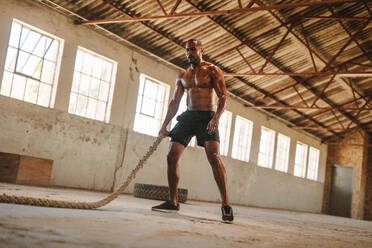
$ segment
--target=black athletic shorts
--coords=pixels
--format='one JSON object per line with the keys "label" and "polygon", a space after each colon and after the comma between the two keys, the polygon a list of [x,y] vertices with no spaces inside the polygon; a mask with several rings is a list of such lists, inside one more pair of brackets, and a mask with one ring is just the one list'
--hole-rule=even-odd
{"label": "black athletic shorts", "polygon": [[213,111],[186,111],[177,117],[178,122],[175,126],[170,132],[169,135],[171,137],[171,141],[180,143],[186,147],[190,141],[193,136],[196,136],[198,146],[203,146],[206,141],[219,141],[219,135],[218,130],[213,134],[208,134],[207,126],[209,122],[213,117],[216,113]]}

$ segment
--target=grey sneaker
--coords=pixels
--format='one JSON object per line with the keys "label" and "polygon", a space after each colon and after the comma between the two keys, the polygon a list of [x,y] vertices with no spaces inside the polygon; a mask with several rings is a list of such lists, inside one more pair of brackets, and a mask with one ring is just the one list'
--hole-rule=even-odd
{"label": "grey sneaker", "polygon": [[222,215],[222,220],[228,222],[232,222],[234,218],[233,214],[233,210],[232,210],[231,206],[227,205],[225,205],[221,207]]}
{"label": "grey sneaker", "polygon": [[168,200],[168,201],[165,202],[159,205],[152,207],[152,210],[159,211],[178,211],[180,210],[180,206],[179,203],[176,205],[175,205]]}

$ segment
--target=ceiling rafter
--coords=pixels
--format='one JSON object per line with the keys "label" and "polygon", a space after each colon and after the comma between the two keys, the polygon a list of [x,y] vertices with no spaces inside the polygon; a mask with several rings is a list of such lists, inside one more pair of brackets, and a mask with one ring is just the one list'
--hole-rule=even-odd
{"label": "ceiling rafter", "polygon": [[[203,11],[195,13],[171,13],[167,15],[159,16],[144,16],[134,17],[120,18],[110,19],[94,20],[77,22],[77,24],[102,24],[113,23],[134,22],[154,20],[165,19],[174,19],[195,17],[206,16],[228,15],[233,14],[253,12],[261,11],[274,10],[299,7],[306,7],[311,6],[332,4],[339,3],[354,2],[358,0],[325,0],[323,1],[308,2],[296,3],[282,4],[262,6],[257,7],[243,8],[238,8],[226,10],[212,11]],[[113,0],[107,0],[111,2]],[[177,0],[177,3],[181,1]]]}
{"label": "ceiling rafter", "polygon": [[[336,59],[353,40],[354,40],[356,35],[361,31],[368,25],[372,18],[372,16],[370,16],[367,21],[365,21],[363,25],[352,35],[350,35],[350,38],[338,52],[328,61],[327,60],[325,67],[320,71],[323,72],[327,70],[328,70]],[[314,87],[309,83],[308,83],[306,79],[299,79],[301,84],[307,88],[308,90],[321,99],[333,108],[337,108],[339,106],[333,102],[321,93]],[[345,111],[339,109],[340,113],[341,113],[353,122],[361,129],[365,131],[366,131],[366,128],[352,115]],[[284,24],[285,28],[294,35],[295,38],[299,40],[302,44],[306,45],[303,40],[298,37],[291,29],[293,29]],[[283,21],[272,12],[274,11],[269,10],[269,13],[274,17],[281,23],[283,23]],[[262,1],[260,0],[253,0],[256,4],[263,5]],[[294,77],[292,78],[297,81],[299,80]],[[320,59],[321,59],[321,56],[317,55]],[[312,49],[309,46],[308,49]],[[366,55],[366,53],[362,54]]]}
{"label": "ceiling rafter", "polygon": [[[169,40],[174,44],[182,48],[183,49],[184,48],[184,44],[183,43],[179,41],[175,41],[174,39],[170,38],[171,35],[164,32],[164,31],[160,30],[154,26],[147,22],[140,22],[144,25],[151,30],[156,32]],[[268,92],[263,90],[241,78],[237,78],[245,84],[264,94],[268,94]],[[307,115],[297,110],[293,109],[296,113],[313,122],[318,125],[322,126],[322,123],[319,122]],[[128,16],[134,16],[136,15],[132,13],[132,14],[127,11],[123,8],[121,8],[110,2],[109,5],[120,11],[124,14]],[[278,102],[286,106],[290,106],[288,104],[275,97],[273,99]],[[250,98],[246,96],[242,99],[252,102],[253,105],[258,104]],[[333,134],[337,135],[336,133]]]}
{"label": "ceiling rafter", "polygon": [[[244,44],[253,51],[260,56],[264,58],[265,58],[265,55],[255,49],[246,41],[239,37],[231,31],[227,29],[226,28],[225,26],[218,21],[215,20],[212,16],[208,16],[208,18],[212,21],[218,26],[225,30],[227,32],[233,37],[237,40]],[[278,102],[286,106],[290,105],[284,101],[283,101],[266,91],[261,89],[254,85],[252,87],[250,82],[250,86],[257,90],[258,91]],[[323,124],[312,118],[308,115],[302,112],[295,109],[290,109],[298,114],[310,120],[320,126],[325,127]],[[200,11],[205,11],[199,7],[195,5],[189,0],[184,0],[196,9]],[[331,131],[334,135],[339,136],[338,133],[331,130]],[[273,61],[269,62],[280,69],[277,65],[275,65]]]}
{"label": "ceiling rafter", "polygon": [[[337,69],[341,67],[346,65],[346,64],[350,63],[355,60],[357,60],[365,56],[369,56],[372,52],[370,52],[365,55],[363,54],[348,60],[343,62],[340,64],[334,67],[332,67],[332,72],[328,72],[328,75],[330,75],[334,73],[335,69]],[[272,93],[274,95],[275,95],[290,88],[299,84],[301,83],[299,82],[295,82],[294,84],[286,86]],[[309,80],[315,77],[311,77],[306,80]],[[346,73],[345,75],[347,75]]]}
{"label": "ceiling rafter", "polygon": [[[247,46],[257,54],[264,58],[266,57],[261,53],[263,52],[258,51],[254,48],[246,41],[240,38],[235,34],[225,28],[223,24],[222,24],[218,21],[214,20],[213,18],[209,16],[210,19],[223,28],[238,40],[245,44]],[[301,81],[300,83],[310,90],[313,93],[318,96],[319,92],[307,82],[306,83],[306,79],[297,78],[293,76],[290,76],[296,81]],[[342,110],[338,110],[341,112],[354,122],[359,126],[359,128],[363,129],[363,128],[359,122],[352,116],[348,113]],[[333,108],[337,108],[338,106],[332,102],[326,97],[324,95],[320,95],[320,98]],[[197,6],[193,4],[190,0],[186,0],[188,3],[196,8],[200,11],[205,11],[203,8],[201,9]],[[270,61],[270,63],[282,71],[284,70],[273,61]],[[331,63],[342,51],[341,51],[334,56],[324,69]],[[264,94],[274,99],[279,99],[275,97],[272,94],[268,93],[269,94]],[[337,133],[333,132],[331,132],[335,135]],[[285,24],[284,27],[288,28]],[[255,2],[258,0],[254,0]],[[283,105],[287,105],[289,104],[285,104]],[[364,24],[363,27],[364,29]]]}
{"label": "ceiling rafter", "polygon": [[368,18],[366,17],[348,17],[330,16],[304,16],[303,19],[312,20],[319,20],[317,19],[324,20],[341,21],[361,21],[363,22],[368,20]]}
{"label": "ceiling rafter", "polygon": [[[345,25],[341,20],[337,20],[337,21],[343,29],[348,35],[350,37],[352,37],[352,35],[348,28]],[[355,37],[352,39],[353,41],[358,47],[362,52],[364,54],[368,53],[367,52],[358,41]],[[336,15],[335,11],[330,7],[332,6],[327,6],[327,7],[331,12],[334,15]],[[368,57],[367,55],[367,57],[372,64],[372,57]]]}
{"label": "ceiling rafter", "polygon": [[[309,106],[299,106],[293,105],[289,106],[273,105],[256,105],[252,106],[248,106],[248,108],[267,109],[295,109],[314,110],[326,110],[330,111],[335,110],[339,111],[340,110],[346,110],[361,111],[368,110],[366,111],[371,111],[372,109],[371,107],[364,107],[366,106],[360,107],[346,107],[342,106],[335,108],[329,107]],[[353,102],[355,102],[354,99]],[[367,104],[369,103],[368,101]]]}
{"label": "ceiling rafter", "polygon": [[[346,66],[342,68],[338,65],[334,66],[332,63],[337,60],[336,59],[343,51],[344,47],[332,59],[327,62],[323,59],[322,60],[322,56],[318,56],[317,52],[314,51],[314,53],[314,57],[315,56],[326,65],[319,73],[328,74],[332,76],[333,77],[335,77],[335,75],[331,70],[337,69],[341,72],[337,72],[339,76],[343,76],[348,77],[348,75],[355,75],[356,71],[355,70],[351,70],[349,71]],[[284,23],[286,24],[281,23],[276,29],[281,28],[284,26],[287,30],[286,34],[274,49],[274,50],[268,57],[266,53],[266,57],[261,55],[261,53],[265,51],[255,51],[255,49],[252,49],[255,53],[265,58],[265,62],[264,66],[262,66],[258,73],[262,73],[264,68],[266,64],[270,63],[270,64],[275,66],[280,70],[282,71],[284,77],[289,75],[285,75],[286,73],[290,73],[280,64],[276,63],[275,59],[271,60],[274,56],[275,51],[279,48],[281,44],[284,40],[288,34],[288,33],[293,32],[288,27],[292,28],[291,22]],[[264,95],[266,95],[278,103],[283,102],[285,107],[286,105],[290,106],[285,101],[279,98],[275,97],[266,90],[255,85],[254,85],[243,78],[238,76],[242,76],[242,74],[238,75],[239,74],[235,74],[236,78],[240,81]],[[344,17],[336,16],[333,12],[332,16],[312,16],[308,15],[309,19],[315,19],[313,18],[320,19],[329,20],[343,22],[340,20],[353,20],[351,19],[346,19],[349,18],[354,18],[352,17]],[[139,22],[143,24],[146,23],[151,25],[149,26],[152,26],[156,28],[154,29],[150,27],[148,27],[152,30],[161,35],[165,38],[168,38],[168,34],[169,35],[173,36],[171,32],[166,31],[166,29],[160,28],[159,28],[155,25],[152,24],[152,22]],[[329,105],[330,105],[329,109],[331,109],[335,110],[332,105],[323,100],[323,97],[328,97],[323,95],[323,94],[327,88],[327,85],[331,84],[330,80],[325,87],[320,92],[317,87],[316,89],[314,86],[314,90],[316,90],[318,94],[317,96],[317,94],[313,92],[313,93],[316,97],[316,98],[320,99],[320,98]],[[356,106],[354,109],[353,109],[349,106],[350,107],[345,106],[344,107],[345,103],[341,104],[336,104],[336,108],[338,107],[337,111],[346,109],[348,110],[358,110],[358,104],[356,100],[356,97],[354,96],[354,102]],[[307,74],[293,74],[289,76],[297,81],[295,82],[300,82],[304,87],[302,80],[309,80],[308,78],[304,79],[298,77],[302,76],[303,77],[310,76],[310,74],[306,75]],[[209,16],[207,17],[217,24],[216,21],[220,21],[222,24],[219,25],[225,30],[228,31],[225,27],[227,27],[224,25],[228,25],[230,24],[224,22],[224,18],[213,18]],[[301,113],[302,119],[307,119],[313,122],[315,120],[317,123],[318,121],[314,119],[312,115],[307,115],[300,111],[295,111],[297,114]],[[243,45],[247,45],[246,42],[242,42],[239,46],[234,49],[231,49],[237,51],[244,61],[247,61],[243,54],[239,51],[239,47]],[[244,97],[244,99],[248,99],[254,104],[263,104],[258,102],[257,101],[257,97],[252,98],[248,97]],[[182,44],[179,47],[183,49],[182,41],[178,40],[181,43],[174,43],[174,39],[177,39],[176,35],[170,39],[167,39],[175,44]],[[252,7],[252,5],[258,0],[252,0],[254,1],[250,1],[247,7]],[[372,72],[367,72],[363,71],[365,72],[358,72],[361,73],[365,73],[364,76],[369,76]],[[169,61],[172,63],[178,63],[182,61],[178,59],[176,60]],[[357,18],[352,21],[356,21],[365,22],[365,20],[361,19]],[[305,43],[309,41],[304,41],[302,37],[297,39],[303,43]],[[314,69],[317,73],[317,68],[313,59],[312,57]],[[363,51],[362,51],[365,57],[366,56],[369,60],[368,54],[370,54]],[[248,65],[251,69],[252,73],[255,73],[253,66],[249,66],[249,63]],[[226,73],[231,73],[231,69],[227,68]],[[234,35],[239,33],[232,31],[230,34]],[[182,1],[178,0],[176,0],[176,5],[180,3]],[[357,121],[358,120],[359,114],[359,112],[355,117]],[[112,2],[112,0],[105,0],[104,3],[108,2]],[[298,92],[296,93],[300,96],[303,101],[302,95]],[[346,114],[350,114],[351,117],[354,117],[351,113],[345,112]],[[367,102],[367,109],[370,108],[368,101]],[[312,107],[319,107],[314,104],[312,104]],[[354,37],[353,39],[351,36],[352,40],[351,42],[355,42]],[[335,135],[337,135],[337,132],[331,132]],[[207,12],[198,9],[199,11],[207,13]],[[342,69],[347,71],[342,74],[340,73],[343,73]],[[352,91],[353,95],[357,92]],[[365,114],[360,116],[364,118]],[[134,17],[138,17],[138,15],[134,15]],[[312,53],[313,51],[311,50],[308,52]],[[354,1],[346,1],[349,2],[356,2]],[[268,7],[266,6],[258,6],[261,7]],[[108,9],[104,11],[107,13]],[[297,91],[295,85],[294,87],[296,91]],[[273,113],[277,111],[270,112],[272,111],[268,112]],[[312,84],[310,84],[310,87],[312,87]],[[351,123],[354,123],[353,119]],[[343,1],[337,1],[340,2],[345,2]],[[257,7],[253,7],[252,9],[256,8]],[[232,29],[227,28],[231,31]],[[311,92],[306,86],[305,87]],[[370,18],[367,20],[370,21]],[[318,74],[318,75],[322,75],[323,74]],[[158,0],[158,4],[160,1]],[[311,9],[313,8],[309,8],[307,9]],[[262,75],[266,75],[268,74],[264,74]],[[256,38],[257,36],[253,37]],[[247,46],[250,48],[252,47]],[[257,68],[256,64],[255,67]],[[306,46],[309,47],[309,45]],[[355,67],[355,65],[352,66]],[[365,100],[365,98],[362,99]],[[365,123],[362,124],[365,125]],[[186,1],[189,2],[191,1]],[[109,4],[112,5],[114,4]],[[105,5],[100,5],[103,6]],[[367,8],[368,10],[368,5]],[[349,36],[350,38],[350,33]],[[215,61],[210,61],[213,62]],[[353,64],[348,64],[351,65]]]}
{"label": "ceiling rafter", "polygon": [[[178,40],[172,39],[170,34],[165,33],[165,32],[160,30],[151,24],[147,22],[141,22],[142,24],[153,31],[157,32],[159,34],[170,41],[174,44],[183,49],[184,49],[185,44]],[[306,119],[307,119],[318,125],[322,126],[322,123],[319,122],[307,115],[297,110],[293,109],[295,112]],[[255,89],[263,94],[267,94],[269,93],[265,91],[250,83],[243,79],[238,77],[239,80],[245,84]],[[128,16],[133,16],[136,14],[130,13],[125,9],[115,5],[116,4],[110,3],[109,4],[117,10],[124,14]],[[246,96],[243,99],[247,101],[252,103],[253,105],[257,104],[257,102],[250,98]],[[272,98],[281,104],[282,104],[286,106],[290,106],[288,104],[283,101],[279,100],[277,97]],[[216,61],[215,64],[219,64]]]}

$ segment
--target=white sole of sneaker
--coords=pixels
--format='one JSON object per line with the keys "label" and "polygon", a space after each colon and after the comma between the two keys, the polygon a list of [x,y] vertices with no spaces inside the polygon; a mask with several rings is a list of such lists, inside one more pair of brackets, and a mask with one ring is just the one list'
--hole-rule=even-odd
{"label": "white sole of sneaker", "polygon": [[179,210],[172,210],[158,209],[152,209],[150,210],[159,212],[168,213],[179,213]]}

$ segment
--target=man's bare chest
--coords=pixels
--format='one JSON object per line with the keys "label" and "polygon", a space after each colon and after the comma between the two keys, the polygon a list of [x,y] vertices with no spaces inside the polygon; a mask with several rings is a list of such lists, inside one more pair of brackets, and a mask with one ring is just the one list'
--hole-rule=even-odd
{"label": "man's bare chest", "polygon": [[201,68],[197,70],[189,70],[184,74],[183,78],[182,83],[185,89],[194,88],[212,88],[212,79],[207,69]]}

